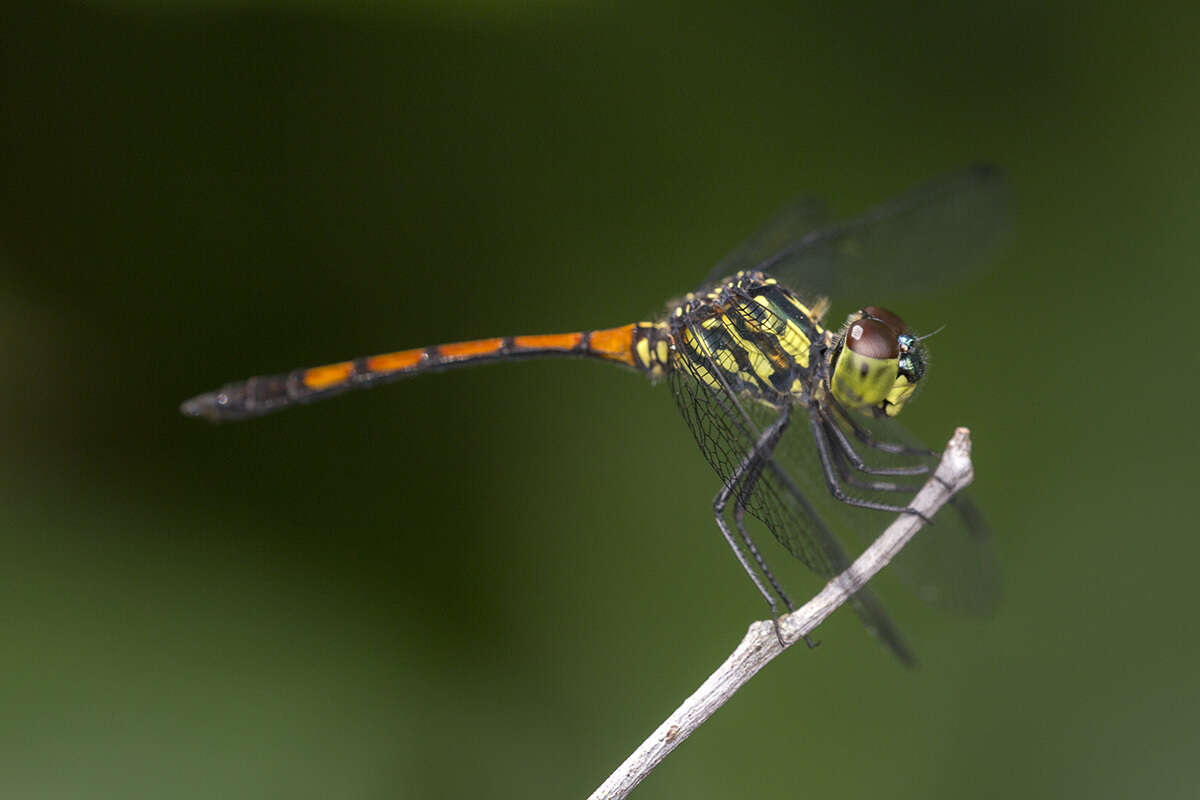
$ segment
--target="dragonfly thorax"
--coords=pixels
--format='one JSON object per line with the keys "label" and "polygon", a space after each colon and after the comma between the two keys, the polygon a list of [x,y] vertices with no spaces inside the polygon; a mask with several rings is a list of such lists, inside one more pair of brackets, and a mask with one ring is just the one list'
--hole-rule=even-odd
{"label": "dragonfly thorax", "polygon": [[741,272],[706,292],[689,295],[670,313],[668,323],[674,346],[672,369],[685,369],[715,389],[726,389],[777,405],[795,400],[806,404],[813,392],[816,378],[832,339],[818,322],[827,305],[822,301],[810,306],[776,280],[758,272]]}
{"label": "dragonfly thorax", "polygon": [[875,306],[869,306],[850,316],[839,334],[831,355],[832,374],[831,389],[834,398],[844,406],[880,416],[896,416],[914,392],[925,371],[926,355],[924,348],[899,316],[887,309]]}

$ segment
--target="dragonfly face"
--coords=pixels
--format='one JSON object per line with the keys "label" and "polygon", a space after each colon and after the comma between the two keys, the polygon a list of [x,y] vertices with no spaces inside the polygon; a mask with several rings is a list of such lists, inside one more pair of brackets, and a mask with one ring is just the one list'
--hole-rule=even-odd
{"label": "dragonfly face", "polygon": [[[1004,226],[1006,206],[1003,177],[991,167],[974,167],[910,192],[855,219],[831,224],[821,204],[806,199],[793,204],[712,268],[700,291],[688,295],[662,319],[569,333],[496,337],[403,350],[247,379],[192,398],[180,407],[184,414],[217,422],[254,417],[345,392],[424,374],[487,363],[547,357],[582,357],[619,364],[666,381],[703,455],[722,483],[712,507],[718,528],[773,611],[793,606],[746,529],[746,515],[757,518],[796,559],[827,580],[851,563],[839,536],[875,528],[858,510],[904,513],[915,487],[904,479],[928,473],[932,455],[894,422],[925,374],[927,359],[922,344],[897,314],[878,306],[865,306],[836,333],[821,325],[832,298],[897,294],[921,285],[941,286],[968,270]],[[986,612],[996,597],[982,516],[967,497],[958,494],[950,517],[943,513],[922,541],[938,546],[913,574],[921,589],[935,588],[950,606]],[[855,611],[903,661],[913,658],[871,590],[864,586],[851,601]]]}
{"label": "dragonfly face", "polygon": [[850,317],[840,333],[831,357],[832,369],[831,390],[836,400],[848,408],[875,415],[897,416],[915,391],[918,381],[924,376],[927,358],[924,348],[900,317],[890,310],[876,306],[868,306]]}

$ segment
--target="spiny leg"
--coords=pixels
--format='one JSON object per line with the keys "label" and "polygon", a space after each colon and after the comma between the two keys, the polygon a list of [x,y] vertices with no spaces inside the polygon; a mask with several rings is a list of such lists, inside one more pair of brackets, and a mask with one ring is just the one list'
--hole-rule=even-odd
{"label": "spiny leg", "polygon": [[[777,622],[779,611],[775,598],[763,584],[759,576],[747,560],[741,548],[733,537],[723,517],[723,511],[730,493],[724,488],[714,501],[714,516],[718,526],[742,567],[768,604],[776,636],[781,648],[787,648]],[[769,571],[766,572],[764,563],[756,549],[751,543],[751,549],[759,565],[763,567],[774,591],[780,591],[777,583]],[[786,595],[780,594],[790,611],[792,605]],[[747,537],[744,531],[740,531],[744,539]]]}
{"label": "spiny leg", "polygon": [[[734,510],[735,523],[744,542],[772,587],[782,600],[789,611],[795,611],[794,605],[767,565],[750,536],[746,533],[744,525],[745,506],[740,494]],[[809,649],[819,646],[820,642],[814,642],[807,633],[802,637]],[[783,645],[781,634],[778,627],[777,619],[773,617],[777,637]],[[761,465],[756,473],[755,482],[762,472]]]}
{"label": "spiny leg", "polygon": [[819,411],[814,410],[810,412],[810,426],[828,489],[834,498],[848,505],[893,513],[912,513],[926,522],[930,522],[923,514],[909,507],[886,504],[854,497],[845,493],[839,484],[830,444]]}
{"label": "spiny leg", "polygon": [[[868,480],[861,480],[855,476],[846,458],[845,454],[841,449],[835,448],[833,452],[835,465],[842,482],[854,488],[871,491],[915,494],[919,487],[886,481]],[[826,422],[827,431],[830,423]]]}
{"label": "spiny leg", "polygon": [[763,466],[790,421],[790,406],[786,406],[776,420],[764,430],[755,444],[742,460],[713,500],[714,516],[720,530],[741,564],[769,605],[777,638],[782,646],[786,646],[778,626],[778,608],[774,595],[767,591],[758,575],[749,564],[742,550],[733,537],[724,518],[724,512],[736,488],[735,513],[735,523],[741,538],[776,594],[784,603],[789,611],[794,610],[791,601],[767,566],[761,554],[744,528],[745,503],[763,470]]}
{"label": "spiny leg", "polygon": [[[929,465],[878,469],[867,467],[845,435],[838,423],[839,418],[849,426],[854,433],[868,445],[890,453],[900,453],[902,447],[904,454],[936,456],[941,455],[935,451],[891,443],[881,443],[871,438],[871,434],[865,429],[842,407],[830,395],[828,399],[834,412],[830,414],[822,407],[820,412],[827,423],[827,430],[855,469],[868,474],[899,475],[912,475],[927,474],[930,470]],[[859,483],[842,473],[846,482],[859,488],[866,488]],[[942,479],[934,474],[933,479],[950,489]],[[927,522],[932,522],[922,515]],[[884,491],[893,491],[886,489],[880,489]]]}
{"label": "spiny leg", "polygon": [[881,468],[868,466],[857,452],[838,424],[836,418],[822,409],[818,409],[817,413],[821,416],[828,436],[855,469],[868,475],[919,475],[928,473],[931,468],[926,464],[917,464],[912,466]]}
{"label": "spiny leg", "polygon": [[[758,463],[753,472],[747,479],[735,505],[734,513],[735,523],[747,547],[773,588],[778,594],[790,611],[794,611],[794,605],[767,565],[750,536],[745,532],[744,519],[746,508],[745,503],[763,472],[764,466],[780,437],[777,436],[771,446],[771,450],[762,452]],[[812,640],[808,634],[804,634],[802,638],[809,649],[815,649],[820,643]],[[782,645],[782,639],[778,626],[777,619],[773,618],[776,634]],[[790,408],[783,413],[790,416]]]}
{"label": "spiny leg", "polygon": [[[738,530],[744,544],[752,556],[773,590],[783,602],[788,611],[795,611],[794,605],[789,597],[771,571],[750,536],[745,532],[744,519],[746,508],[743,498],[743,491],[739,491],[737,500],[734,506],[734,515],[735,525]],[[753,483],[744,489],[745,494],[752,490]],[[756,473],[755,482],[761,473],[761,468]]]}
{"label": "spiny leg", "polygon": [[836,452],[842,456],[848,464],[858,471],[868,475],[898,475],[903,476],[927,474],[931,468],[925,464],[917,464],[909,466],[889,468],[875,468],[867,466],[841,428],[837,416],[824,408],[818,407],[815,411],[820,416],[830,442],[835,445]]}
{"label": "spiny leg", "polygon": [[916,455],[936,457],[941,453],[921,447],[915,447],[896,442],[886,442],[877,440],[871,432],[864,427],[833,397],[832,392],[828,392],[823,401],[829,405],[851,430],[855,437],[868,447],[892,454],[905,455]]}
{"label": "spiny leg", "polygon": [[[751,554],[772,588],[790,612],[795,610],[793,603],[770,569],[754,542],[745,529],[744,519],[746,510],[746,504],[763,472],[766,463],[790,421],[790,405],[782,411],[783,423],[771,426],[779,428],[769,442],[760,442],[761,446],[755,446],[759,456],[746,476],[737,494],[734,509],[735,524],[747,549]],[[811,649],[819,645],[806,634],[802,636],[807,646]],[[776,634],[782,645],[782,638],[775,620]]]}

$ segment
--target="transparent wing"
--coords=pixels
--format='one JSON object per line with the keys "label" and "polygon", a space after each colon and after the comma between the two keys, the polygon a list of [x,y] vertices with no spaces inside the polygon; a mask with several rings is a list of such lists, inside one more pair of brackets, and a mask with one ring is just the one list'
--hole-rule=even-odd
{"label": "transparent wing", "polygon": [[[912,586],[924,601],[955,612],[985,617],[996,609],[1001,595],[1001,580],[992,549],[990,529],[982,513],[968,493],[959,493],[935,517],[932,524],[922,529],[888,568],[889,572]],[[922,443],[893,418],[866,419],[856,416],[854,420],[877,440],[923,449]],[[909,465],[922,460],[934,467],[938,456],[893,455],[859,445],[856,450],[873,466],[884,467]],[[912,497],[912,491],[884,492],[856,489],[853,493],[862,498],[903,505]],[[862,533],[871,529],[855,526],[862,542],[867,543]],[[921,484],[925,476],[906,480],[910,484]],[[872,477],[859,473],[856,480]],[[894,482],[901,483],[905,479],[895,478]]]}
{"label": "transparent wing", "polygon": [[715,282],[740,269],[756,269],[773,276],[792,289],[809,296],[851,297],[855,303],[865,301],[855,296],[867,291],[874,302],[891,302],[894,297],[939,287],[978,268],[984,255],[1001,240],[1008,227],[1011,199],[1002,172],[993,166],[975,166],[923,185],[849,220],[823,226],[818,204],[808,199],[788,207],[759,232],[720,262],[709,274],[705,283]]}
{"label": "transparent wing", "polygon": [[751,268],[784,249],[809,233],[828,225],[831,216],[823,200],[811,197],[802,197],[796,199],[776,212],[763,226],[715,265],[705,280],[705,284],[714,283],[731,276],[740,270]]}
{"label": "transparent wing", "polygon": [[[728,391],[712,387],[705,379],[718,368],[712,363],[697,363],[687,359],[679,359],[669,374],[669,382],[677,404],[707,461],[724,483],[729,487],[742,461],[753,449],[761,431],[780,412],[761,403],[743,402]],[[805,491],[782,464],[772,459],[752,488],[742,496],[748,512],[762,522],[788,551],[822,578],[831,578],[849,566],[851,560],[813,504],[814,494]],[[885,642],[904,663],[913,664],[915,660],[881,604],[869,588],[863,588],[850,603],[866,626]],[[804,409],[796,408],[797,415],[783,439],[808,436]],[[885,516],[875,515],[875,529]],[[730,486],[740,495],[739,487]]]}
{"label": "transparent wing", "polygon": [[[992,551],[990,530],[983,515],[969,495],[960,493],[923,528],[887,568],[888,573],[909,584],[924,601],[952,612],[985,617],[994,611],[1000,599],[1001,580]],[[863,547],[871,543],[890,519],[878,511],[851,506],[830,495],[809,427],[799,419],[775,447],[774,459],[808,500],[813,514],[824,521],[828,530],[845,540]],[[841,486],[845,493],[858,499],[905,507],[928,476],[867,475],[854,469],[845,457],[837,458],[837,447],[833,447]],[[846,438],[869,466],[882,469],[911,467],[922,464],[935,468],[939,455],[886,453],[859,443],[847,426],[841,425]],[[856,414],[855,423],[868,431],[875,441],[926,449],[917,439],[892,418],[860,419]],[[893,484],[893,490],[871,488],[871,483]],[[748,409],[752,419],[762,416],[752,405]],[[783,535],[796,536],[796,528],[791,527]]]}

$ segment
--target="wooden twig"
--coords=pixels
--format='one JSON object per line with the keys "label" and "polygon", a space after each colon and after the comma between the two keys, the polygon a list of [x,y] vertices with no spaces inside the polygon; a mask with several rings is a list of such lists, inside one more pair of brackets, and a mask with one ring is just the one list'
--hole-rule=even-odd
{"label": "wooden twig", "polygon": [[[722,665],[689,697],[617,768],[591,796],[589,800],[622,800],[681,742],[690,735],[761,669],[783,651],[770,619],[753,623],[744,638]],[[897,555],[924,523],[920,516],[903,512],[851,565],[801,608],[779,619],[780,632],[789,646],[811,632]],[[909,506],[929,518],[973,479],[969,429],[958,428],[949,442],[935,473],[914,497]]]}

